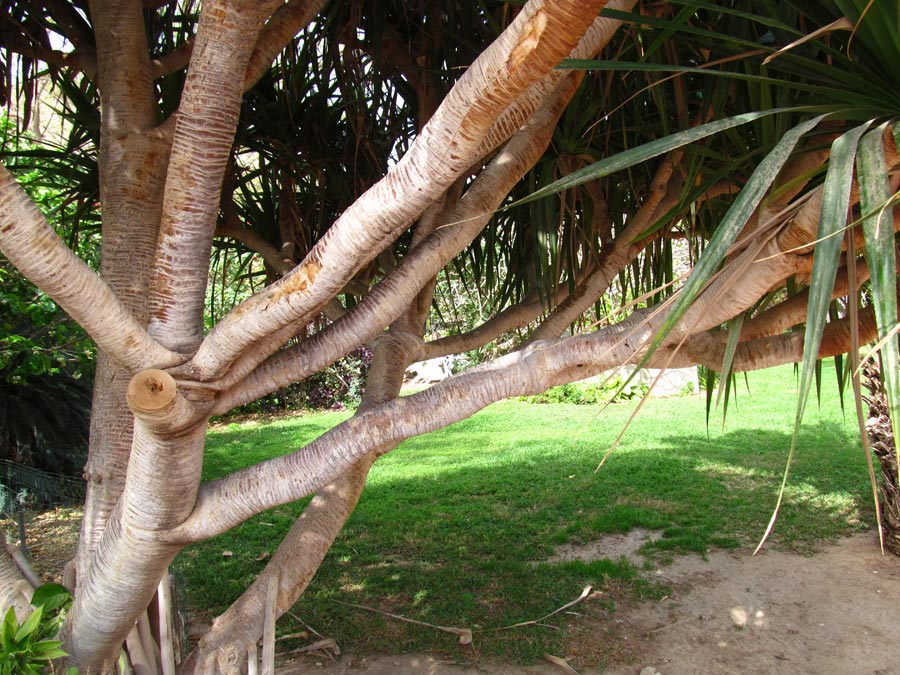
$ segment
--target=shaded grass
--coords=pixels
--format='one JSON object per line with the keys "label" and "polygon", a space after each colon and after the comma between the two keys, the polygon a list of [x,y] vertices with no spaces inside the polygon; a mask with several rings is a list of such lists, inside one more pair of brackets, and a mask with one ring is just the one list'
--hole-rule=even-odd
{"label": "shaded grass", "polygon": [[[633,409],[633,403],[617,404],[604,410],[583,406],[504,402],[442,431],[407,441],[375,465],[363,498],[294,614],[347,649],[358,651],[458,650],[453,636],[398,622],[331,601],[358,603],[434,624],[485,629],[538,618],[577,596],[585,584],[649,597],[666,592],[644,581],[626,560],[541,564],[559,544],[576,544],[639,527],[664,531],[663,538],[647,547],[660,560],[672,554],[751,546],[762,533],[774,504],[790,441],[795,381],[790,368],[750,375],[751,393],[741,389],[723,431],[719,420],[707,433],[702,397],[651,400],[600,473],[593,470]],[[820,409],[809,406],[785,502],[770,545],[808,552],[819,542],[850,533],[872,519],[865,466],[853,419],[844,419],[834,393],[824,392]],[[239,595],[265,564],[256,559],[275,548],[303,506],[295,503],[268,511],[216,539],[189,548],[180,558],[194,608],[218,613]],[[208,479],[298,447],[347,416],[331,413],[284,419],[254,426],[232,424],[210,432],[204,476]],[[513,631],[475,634],[478,654],[527,660],[561,648],[565,632],[537,627]],[[606,593],[597,607],[609,611],[621,593]],[[286,618],[278,625],[287,633],[300,629]]]}

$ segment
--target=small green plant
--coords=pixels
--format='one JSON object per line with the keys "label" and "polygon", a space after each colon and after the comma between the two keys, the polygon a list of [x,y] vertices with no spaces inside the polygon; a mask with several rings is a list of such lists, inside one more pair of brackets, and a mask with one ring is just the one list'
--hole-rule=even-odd
{"label": "small green plant", "polygon": [[[64,620],[66,612],[71,603],[72,597],[65,588],[58,584],[50,583],[41,586],[35,590],[31,602],[35,609],[20,626],[14,610],[11,606],[5,615],[0,632],[0,675],[38,675],[48,672],[54,672],[52,660],[66,656],[65,652],[60,649],[62,643],[55,639]],[[65,675],[77,675],[76,668],[68,668]]]}
{"label": "small green plant", "polygon": [[597,383],[570,383],[550,388],[542,394],[534,396],[519,397],[519,401],[538,404],[561,403],[580,405],[591,405],[630,400],[643,397],[648,390],[648,385],[636,382],[632,382],[623,388],[625,380],[617,375],[603,382]]}

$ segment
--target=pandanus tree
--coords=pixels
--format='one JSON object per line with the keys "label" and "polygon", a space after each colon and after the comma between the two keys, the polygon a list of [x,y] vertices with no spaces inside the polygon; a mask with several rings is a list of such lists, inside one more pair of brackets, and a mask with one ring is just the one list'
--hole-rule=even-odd
{"label": "pandanus tree", "polygon": [[[62,637],[71,664],[85,673],[105,672],[122,655],[175,672],[165,639],[157,656],[145,615],[174,556],[186,545],[214,536],[273,506],[315,495],[257,578],[205,634],[181,672],[234,673],[256,662],[258,641],[303,592],[361,495],[371,465],[403,440],[451,424],[504,397],[534,393],[628,363],[665,367],[699,365],[728,374],[802,359],[801,389],[808,392],[817,359],[850,352],[879,336],[889,368],[896,373],[895,210],[899,163],[892,117],[900,113],[900,92],[890,68],[900,59],[897,18],[883,3],[676,2],[639,4],[634,0],[370,3],[363,0],[116,2],[6,2],[2,39],[9,96],[41,69],[56,80],[74,131],[60,159],[96,156],[102,238],[99,274],[76,257],[7,170],[0,170],[0,247],[7,259],[78,321],[98,346],[84,517],[78,551],[65,576],[75,596]],[[208,419],[318,372],[365,343],[374,351],[364,397],[355,415],[306,446],[215,481],[200,482]],[[234,245],[263,259],[269,284],[205,327],[211,251]],[[488,318],[462,332],[426,340],[426,323],[442,269],[484,295]],[[413,396],[397,398],[407,365],[426,358],[477,350],[512,330],[519,334],[506,352]],[[673,276],[672,245],[687,240],[695,265],[686,279]],[[6,587],[24,588],[15,561],[2,557]],[[887,391],[896,412],[898,385],[889,374]]]}

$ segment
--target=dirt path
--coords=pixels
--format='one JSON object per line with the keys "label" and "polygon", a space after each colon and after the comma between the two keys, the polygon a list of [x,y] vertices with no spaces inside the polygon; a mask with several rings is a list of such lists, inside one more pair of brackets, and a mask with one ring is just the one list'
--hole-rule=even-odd
{"label": "dirt path", "polygon": [[[697,556],[682,557],[656,572],[677,590],[661,602],[637,604],[615,614],[621,646],[615,662],[602,671],[574,666],[582,675],[604,672],[608,675],[755,675],[833,674],[900,675],[900,559],[890,555],[881,557],[875,533],[864,533],[826,547],[811,557],[770,551],[754,558],[747,553],[712,552],[706,561]],[[365,673],[369,675],[559,675],[569,670],[547,663],[525,668],[497,665],[461,666],[427,655],[364,657],[345,655],[339,662],[316,658],[280,673],[320,672],[327,675]]]}

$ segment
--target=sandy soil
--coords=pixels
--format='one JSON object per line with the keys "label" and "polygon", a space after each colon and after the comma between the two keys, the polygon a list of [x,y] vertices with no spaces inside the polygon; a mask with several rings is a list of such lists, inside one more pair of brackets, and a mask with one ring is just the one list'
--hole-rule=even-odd
{"label": "sandy soil", "polygon": [[[526,667],[483,664],[457,665],[429,655],[381,656],[344,655],[338,661],[316,656],[280,670],[281,675],[317,672],[329,675],[364,673],[368,675],[557,675],[564,673],[623,675],[750,675],[843,674],[900,675],[900,558],[880,554],[876,534],[870,532],[847,538],[808,557],[770,550],[752,558],[749,553],[713,552],[704,560],[698,556],[677,557],[673,563],[647,574],[664,578],[675,589],[670,598],[622,607],[613,615],[614,630],[595,631],[594,636],[618,640],[613,662],[604,670],[580,667],[577,658],[570,661],[571,669],[548,662]],[[609,555],[608,544],[614,544],[627,555],[651,533],[634,533],[599,546]],[[591,553],[575,549],[566,554],[581,558]]]}
{"label": "sandy soil", "polygon": [[[648,576],[663,579],[674,591],[662,601],[638,602],[625,595],[615,598],[616,611],[595,611],[588,601],[574,608],[581,616],[570,623],[570,669],[548,661],[528,667],[479,663],[463,665],[449,662],[436,655],[375,656],[346,654],[336,660],[319,653],[279,669],[279,675],[321,672],[325,675],[559,675],[563,673],[622,675],[799,675],[900,675],[900,558],[880,553],[875,532],[867,532],[824,547],[810,557],[770,550],[752,558],[749,552],[711,552],[705,560],[698,556],[679,556],[671,564],[647,572]],[[59,509],[39,516],[29,523],[30,542],[38,570],[57,569],[72,555],[80,514],[77,510]],[[586,546],[559,547],[554,560],[630,557],[640,567],[639,547],[659,534],[635,529],[628,534],[610,536]],[[598,654],[607,660],[606,670],[583,667],[585,655],[595,662]]]}

